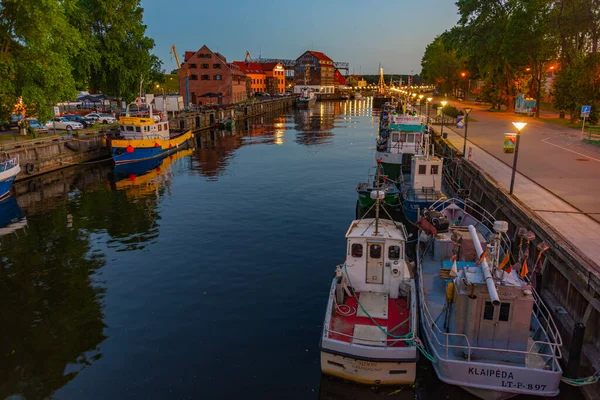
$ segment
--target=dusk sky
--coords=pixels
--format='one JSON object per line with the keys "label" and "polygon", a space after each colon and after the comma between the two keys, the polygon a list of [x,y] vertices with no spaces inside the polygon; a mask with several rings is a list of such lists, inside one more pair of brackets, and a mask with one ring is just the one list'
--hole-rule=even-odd
{"label": "dusk sky", "polygon": [[308,49],[324,52],[335,61],[350,62],[350,73],[377,74],[379,61],[383,64],[385,73],[409,74],[421,72],[420,62],[425,48],[435,36],[452,27],[458,19],[455,0],[419,0],[415,1],[397,0],[306,0],[302,1],[250,0],[207,1],[197,0],[142,0],[147,34],[155,40],[155,53],[162,59],[166,72],[176,68],[176,63],[169,53],[171,45],[175,44],[180,57],[185,51],[196,51],[205,43],[211,50],[221,52],[229,61],[243,60],[247,49],[254,59],[261,55],[265,58],[295,59]]}

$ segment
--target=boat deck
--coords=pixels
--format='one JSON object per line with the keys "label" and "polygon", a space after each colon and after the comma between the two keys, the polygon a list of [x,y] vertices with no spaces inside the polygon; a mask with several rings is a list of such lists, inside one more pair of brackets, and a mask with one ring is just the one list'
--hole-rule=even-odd
{"label": "boat deck", "polygon": [[[349,343],[378,346],[384,347],[386,342],[385,336],[369,317],[364,314],[355,297],[348,297],[344,304],[356,310],[356,314],[349,316],[343,316],[335,312],[332,315],[331,330],[328,334],[329,338]],[[376,322],[395,336],[405,335],[409,332],[411,327],[410,312],[410,305],[405,298],[392,299],[386,296],[387,302],[387,309],[385,312],[381,306],[379,312],[370,308],[370,304],[363,300],[361,303],[365,307]],[[406,342],[402,340],[395,341],[393,337],[387,337],[388,347],[408,347]],[[381,341],[374,340],[379,332],[382,337]],[[366,334],[371,341],[363,341],[359,338],[365,338]],[[362,293],[356,293],[360,300]],[[367,299],[366,294],[361,298]],[[373,327],[374,329],[364,328],[366,327]]]}

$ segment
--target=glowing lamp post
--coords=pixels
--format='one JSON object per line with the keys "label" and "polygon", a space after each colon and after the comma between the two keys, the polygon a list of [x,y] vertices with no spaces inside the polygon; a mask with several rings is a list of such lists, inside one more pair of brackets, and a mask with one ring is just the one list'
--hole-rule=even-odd
{"label": "glowing lamp post", "polygon": [[430,111],[429,109],[431,102],[434,99],[431,97],[429,97],[425,100],[427,100],[426,110],[427,114],[427,124],[429,124]]}
{"label": "glowing lamp post", "polygon": [[443,138],[444,119],[444,107],[446,106],[447,102],[448,101],[443,101],[441,102],[442,106],[441,113],[442,121],[440,134]]}
{"label": "glowing lamp post", "polygon": [[513,124],[517,130],[517,136],[516,138],[515,149],[513,167],[511,179],[510,186],[509,194],[513,194],[514,183],[517,165],[518,157],[518,152],[520,140],[521,132],[523,128],[528,124],[524,122],[513,122]]}
{"label": "glowing lamp post", "polygon": [[424,95],[421,94],[418,96],[419,100],[419,114],[422,115],[422,100],[424,96]]}
{"label": "glowing lamp post", "polygon": [[464,108],[465,114],[465,129],[464,140],[463,153],[463,157],[465,157],[466,151],[466,147],[468,130],[468,126],[469,114],[472,110],[472,108],[468,107],[466,108]]}

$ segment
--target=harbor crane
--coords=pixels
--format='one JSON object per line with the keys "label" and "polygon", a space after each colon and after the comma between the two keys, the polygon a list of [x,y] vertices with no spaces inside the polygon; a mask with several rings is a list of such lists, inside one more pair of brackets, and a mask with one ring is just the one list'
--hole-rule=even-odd
{"label": "harbor crane", "polygon": [[[185,86],[186,94],[185,92],[186,97],[185,108],[187,111],[189,108],[189,101],[190,103],[189,94],[189,79],[190,73],[189,69],[186,69],[185,74]],[[174,57],[179,70],[181,70],[181,66],[174,43],[171,47],[171,51],[170,52]]]}
{"label": "harbor crane", "polygon": [[247,63],[250,61],[252,61],[252,58],[249,51],[246,51],[245,58],[244,62]]}

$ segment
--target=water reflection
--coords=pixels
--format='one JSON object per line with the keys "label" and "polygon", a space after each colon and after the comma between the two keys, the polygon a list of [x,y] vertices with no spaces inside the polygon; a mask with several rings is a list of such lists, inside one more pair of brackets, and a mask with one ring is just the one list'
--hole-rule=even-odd
{"label": "water reflection", "polygon": [[285,142],[286,118],[280,111],[238,122],[235,130],[231,132],[220,130],[215,130],[198,135],[196,143],[198,147],[194,154],[195,164],[191,167],[210,180],[216,181],[219,176],[223,175],[235,156],[235,151],[245,145],[270,144],[281,145]]}
{"label": "water reflection", "polygon": [[306,109],[297,109],[294,113],[294,120],[296,132],[296,143],[309,146],[312,145],[321,145],[330,144],[333,136],[334,121],[336,117],[335,107],[341,103],[335,102],[323,102]]}
{"label": "water reflection", "polygon": [[0,237],[12,233],[16,233],[27,225],[27,220],[24,213],[19,206],[16,200],[12,195],[0,202]]}
{"label": "water reflection", "polygon": [[391,395],[394,400],[414,400],[416,391],[411,386],[391,387],[382,386],[376,387],[361,385],[335,377],[325,375],[321,375],[321,378],[318,397],[319,400],[368,400],[389,399]]}
{"label": "water reflection", "polygon": [[102,306],[101,300],[105,289],[94,283],[91,275],[105,264],[103,255],[92,251],[89,231],[76,222],[72,228],[67,227],[67,216],[72,213],[75,221],[83,221],[87,210],[82,204],[64,203],[51,213],[29,215],[29,226],[22,235],[9,234],[0,238],[2,253],[0,260],[0,323],[2,330],[0,345],[0,399],[17,394],[29,399],[46,398],[76,376],[79,371],[100,358],[99,344],[105,339]]}

